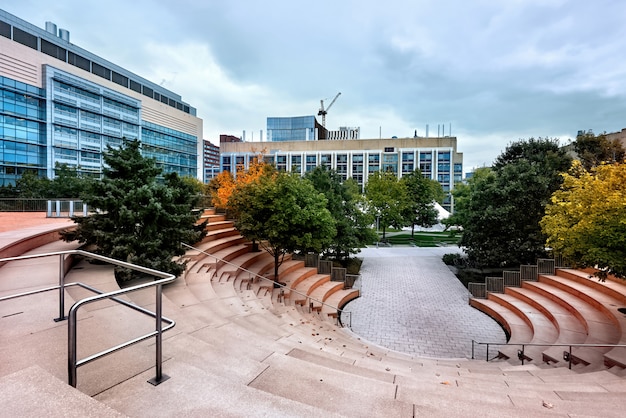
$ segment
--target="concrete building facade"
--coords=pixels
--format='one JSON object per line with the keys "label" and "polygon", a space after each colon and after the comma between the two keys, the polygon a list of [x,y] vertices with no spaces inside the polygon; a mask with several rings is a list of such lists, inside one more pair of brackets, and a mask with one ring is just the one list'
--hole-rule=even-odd
{"label": "concrete building facade", "polygon": [[102,154],[108,146],[118,147],[124,139],[139,139],[142,143],[142,154],[154,158],[165,173],[171,172],[203,179],[203,163],[202,120],[196,116],[196,109],[183,101],[181,96],[73,44],[69,40],[69,32],[47,21],[45,31],[0,9],[0,185],[14,184],[25,172],[30,171],[54,179],[56,163],[64,163],[87,175],[99,177],[103,166]]}
{"label": "concrete building facade", "polygon": [[242,142],[222,143],[220,148],[221,170],[235,172],[237,167],[247,168],[252,160],[260,153],[264,155],[264,161],[275,165],[279,170],[298,173],[302,175],[320,165],[336,170],[343,179],[352,178],[362,187],[367,183],[367,179],[370,174],[377,171],[391,171],[399,178],[418,169],[428,178],[437,180],[442,186],[446,194],[446,198],[442,206],[450,212],[455,208],[451,194],[455,183],[462,182],[463,164],[463,154],[457,151],[457,137],[444,137],[432,138],[414,137],[407,138],[332,140],[261,142]]}

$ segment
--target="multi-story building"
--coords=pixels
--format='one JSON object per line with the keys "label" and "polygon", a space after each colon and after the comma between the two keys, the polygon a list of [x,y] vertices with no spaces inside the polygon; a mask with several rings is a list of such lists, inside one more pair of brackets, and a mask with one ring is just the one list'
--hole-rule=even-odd
{"label": "multi-story building", "polygon": [[626,128],[624,128],[620,131],[606,134],[606,137],[609,141],[618,140],[621,142],[623,147],[626,148]]}
{"label": "multi-story building", "polygon": [[377,171],[387,171],[396,174],[399,178],[418,169],[428,178],[437,180],[447,194],[442,206],[449,211],[453,210],[453,202],[451,194],[454,184],[462,181],[463,165],[463,154],[457,151],[457,137],[439,137],[435,138],[413,137],[411,138],[325,140],[297,140],[273,142],[244,142],[222,143],[220,148],[221,170],[235,172],[237,167],[247,168],[257,154],[262,153],[266,162],[273,164],[280,170],[298,173],[302,175],[320,165],[333,169],[344,179],[352,178],[362,187],[367,183],[367,179],[370,174]]}
{"label": "multi-story building", "polygon": [[220,147],[211,143],[210,141],[204,140],[203,156],[204,160],[204,182],[206,183],[219,174],[220,156]]}
{"label": "multi-story building", "polygon": [[356,127],[340,127],[339,130],[333,131],[328,130],[318,122],[314,115],[307,116],[287,117],[267,117],[267,141],[271,142],[294,141],[336,140],[360,139],[360,128]]}
{"label": "multi-story building", "polygon": [[157,164],[166,172],[176,172],[182,175],[203,179],[202,140],[202,120],[196,116],[196,109],[183,101],[180,95],[168,90],[69,42],[69,32],[47,21],[45,31],[0,9],[0,185],[13,184],[25,171],[33,171],[39,175],[54,179],[56,163],[63,163],[78,168],[81,173],[99,177],[103,166],[102,155],[108,145],[118,147],[124,138],[141,140],[143,155],[157,159]]}

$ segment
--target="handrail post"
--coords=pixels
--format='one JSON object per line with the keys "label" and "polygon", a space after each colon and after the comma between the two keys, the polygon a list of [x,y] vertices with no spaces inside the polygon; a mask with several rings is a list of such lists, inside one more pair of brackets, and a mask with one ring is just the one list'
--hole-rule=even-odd
{"label": "handrail post", "polygon": [[486,360],[488,363],[489,359],[489,343],[487,343],[486,348]]}
{"label": "handrail post", "polygon": [[65,274],[64,254],[60,254],[59,257],[59,316],[53,320],[56,322],[59,322],[67,319],[67,316],[65,316],[64,300],[65,292],[64,288],[65,288],[64,282]]}
{"label": "handrail post", "polygon": [[76,389],[77,383],[77,343],[76,310],[71,308],[68,317],[68,384]]}
{"label": "handrail post", "polygon": [[471,344],[472,342],[471,347],[471,359],[472,359],[476,358],[474,356],[474,345],[475,342],[472,338]]}
{"label": "handrail post", "polygon": [[572,347],[570,344],[569,349],[569,353],[568,360],[569,362],[568,367],[571,371],[572,363]]}
{"label": "handrail post", "polygon": [[148,383],[156,386],[168,379],[169,379],[169,376],[163,374],[162,371],[162,284],[158,284],[156,287],[156,308],[155,312],[156,320],[156,357],[155,361],[156,375],[153,379],[148,380]]}

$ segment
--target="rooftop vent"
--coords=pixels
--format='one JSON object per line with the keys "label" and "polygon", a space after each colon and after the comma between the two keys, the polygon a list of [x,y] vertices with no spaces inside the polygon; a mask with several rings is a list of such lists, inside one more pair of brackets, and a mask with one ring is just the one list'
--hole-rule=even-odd
{"label": "rooftop vent", "polygon": [[57,35],[57,25],[52,22],[48,21],[46,22],[45,23],[45,30],[49,33],[54,34],[56,37]]}
{"label": "rooftop vent", "polygon": [[59,37],[65,41],[68,42],[70,41],[70,33],[68,30],[64,29],[59,29],[58,34]]}

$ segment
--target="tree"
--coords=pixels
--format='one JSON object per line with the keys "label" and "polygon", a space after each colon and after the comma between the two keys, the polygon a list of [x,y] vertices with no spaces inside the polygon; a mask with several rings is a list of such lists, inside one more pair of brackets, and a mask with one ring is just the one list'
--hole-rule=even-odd
{"label": "tree", "polygon": [[210,181],[208,187],[210,196],[211,196],[213,207],[220,209],[226,209],[230,197],[234,189],[235,183],[233,175],[228,171],[223,171]]}
{"label": "tree", "polygon": [[393,173],[387,172],[375,172],[369,176],[365,189],[368,207],[368,213],[377,218],[377,221],[383,232],[382,238],[385,239],[386,233],[386,228],[390,226],[400,228],[407,224],[404,215],[409,202],[405,183],[399,182],[397,178]]}
{"label": "tree", "polygon": [[430,227],[436,224],[438,220],[438,212],[435,206],[435,202],[442,202],[444,198],[444,193],[440,183],[434,180],[424,177],[420,169],[403,176],[401,180],[405,185],[408,196],[408,202],[405,215],[406,220],[412,227],[411,235],[414,236],[414,229],[416,225],[422,227]]}
{"label": "tree", "polygon": [[626,156],[626,152],[623,147],[620,139],[609,140],[604,133],[596,136],[592,131],[579,133],[574,143],[574,149],[583,166],[586,170],[590,170],[595,167],[604,162],[623,162]]}
{"label": "tree", "polygon": [[334,220],[326,207],[327,201],[323,194],[317,192],[309,181],[298,176],[266,169],[258,179],[236,188],[228,203],[237,213],[235,224],[240,233],[250,239],[257,239],[261,247],[274,257],[274,280],[278,281],[278,270],[284,259],[285,254],[296,251],[309,252],[319,252],[329,244],[336,232]]}
{"label": "tree", "polygon": [[[205,224],[196,225],[200,215],[192,212],[197,196],[192,185],[178,177],[177,173],[167,174],[162,182],[156,180],[161,171],[153,159],[144,158],[140,152],[140,141],[126,141],[119,149],[107,148],[104,158],[106,165],[103,180],[93,182],[83,194],[83,199],[94,211],[90,216],[73,218],[78,229],[64,233],[62,238],[67,241],[77,240],[82,243],[94,245],[99,253],[113,258],[177,275],[184,271],[184,265],[173,261],[173,257],[185,254],[180,242],[196,243],[204,234]],[[121,282],[133,278],[128,270],[117,268],[116,275]]]}
{"label": "tree", "polygon": [[476,190],[477,184],[491,174],[491,168],[487,167],[476,168],[472,176],[464,183],[455,184],[452,194],[454,198],[454,202],[455,210],[450,216],[442,221],[442,222],[446,227],[467,225],[467,216],[469,212],[469,208],[471,203],[471,197],[475,190]]}
{"label": "tree", "polygon": [[463,204],[456,209],[463,212],[459,215],[464,232],[460,244],[466,251],[469,261],[475,265],[495,267],[513,266],[535,262],[537,258],[545,256],[545,237],[539,224],[552,193],[558,189],[562,181],[561,173],[569,168],[571,160],[559,146],[557,140],[532,138],[511,143],[495,161],[492,171],[470,183],[471,188],[466,208]]}
{"label": "tree", "polygon": [[20,198],[45,198],[49,188],[50,180],[44,177],[39,177],[35,171],[26,171],[20,178],[16,180],[15,190]]}
{"label": "tree", "polygon": [[607,164],[598,166],[591,171],[585,170],[582,163],[575,161],[570,172],[563,175],[564,181],[560,189],[554,192],[541,223],[542,230],[547,236],[547,246],[551,247],[555,253],[560,254],[582,267],[599,267],[598,275],[602,281],[610,274],[623,278],[626,277],[626,204],[626,164]]}
{"label": "tree", "polygon": [[323,193],[327,200],[327,208],[335,220],[336,233],[326,250],[328,254],[336,259],[341,260],[359,252],[362,246],[375,240],[377,236],[371,228],[373,221],[372,216],[362,211],[362,200],[356,183],[352,178],[343,182],[340,175],[334,170],[329,169],[324,166],[318,166],[313,170],[307,173],[305,177],[310,180],[313,186],[318,192]]}
{"label": "tree", "polygon": [[82,178],[76,167],[71,167],[64,163],[62,164],[56,163],[55,168],[55,178],[50,181],[46,197],[51,198],[78,198],[87,187],[88,179]]}
{"label": "tree", "polygon": [[262,154],[258,154],[251,161],[247,170],[242,166],[237,167],[236,178],[229,171],[224,171],[218,174],[209,184],[209,192],[212,198],[213,204],[216,208],[225,209],[234,209],[229,207],[229,200],[235,189],[251,182],[255,181],[267,170],[271,169],[271,166],[263,161]]}

